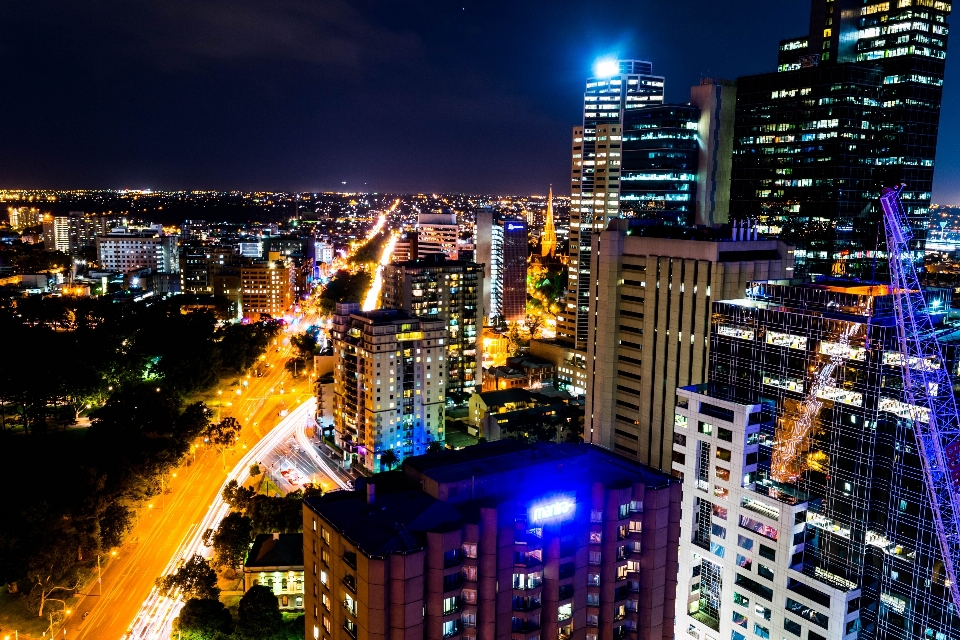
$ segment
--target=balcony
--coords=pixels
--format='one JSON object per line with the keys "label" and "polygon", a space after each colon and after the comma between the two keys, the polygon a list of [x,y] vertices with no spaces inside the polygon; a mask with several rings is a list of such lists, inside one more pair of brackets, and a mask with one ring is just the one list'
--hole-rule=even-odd
{"label": "balcony", "polygon": [[561,585],[559,588],[558,598],[562,601],[573,597],[574,593],[574,589],[573,585],[568,584],[566,585]]}
{"label": "balcony", "polygon": [[343,626],[343,628],[349,636],[353,638],[357,638],[357,625],[350,621],[346,621]]}
{"label": "balcony", "polygon": [[541,607],[541,601],[539,597],[533,596],[513,596],[512,601],[512,610],[522,612],[535,611]]}
{"label": "balcony", "polygon": [[348,551],[343,554],[342,558],[345,564],[354,569],[358,568],[357,567],[357,557],[355,552],[350,552]]}
{"label": "balcony", "polygon": [[357,616],[357,604],[355,600],[343,600],[341,603],[344,609],[353,616]]}
{"label": "balcony", "polygon": [[540,625],[538,621],[513,618],[512,632],[517,633],[523,633],[525,634],[531,632],[540,630]]}
{"label": "balcony", "polygon": [[445,575],[443,579],[443,591],[446,592],[455,590],[461,588],[463,584],[463,574],[459,572],[457,573]]}
{"label": "balcony", "polygon": [[341,581],[343,585],[356,594],[357,587],[356,589],[356,580],[353,576],[349,575],[345,575]]}

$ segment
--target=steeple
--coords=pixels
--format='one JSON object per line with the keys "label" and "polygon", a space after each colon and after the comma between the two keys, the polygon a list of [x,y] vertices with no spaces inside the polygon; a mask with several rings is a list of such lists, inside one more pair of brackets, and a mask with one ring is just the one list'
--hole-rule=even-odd
{"label": "steeple", "polygon": [[542,257],[553,257],[555,253],[557,241],[553,215],[552,192],[552,185],[550,185],[547,203],[547,209],[541,244],[541,253]]}

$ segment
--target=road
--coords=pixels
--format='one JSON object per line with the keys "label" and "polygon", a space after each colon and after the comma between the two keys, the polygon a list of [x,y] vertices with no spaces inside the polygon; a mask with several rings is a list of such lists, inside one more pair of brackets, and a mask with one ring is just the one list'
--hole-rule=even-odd
{"label": "road", "polygon": [[[181,467],[166,485],[169,492],[139,510],[133,536],[103,565],[102,578],[103,595],[98,595],[98,587],[95,583],[76,606],[56,637],[67,640],[120,639],[136,620],[153,587],[155,579],[164,574],[169,564],[182,557],[188,541],[206,528],[203,524],[228,477],[219,453],[208,447],[198,447],[189,465]],[[261,377],[252,376],[243,380],[247,384],[223,389],[211,406],[215,413],[237,417],[243,426],[237,448],[226,453],[227,467],[234,467],[279,421],[279,412],[309,405],[313,395],[309,376],[293,381],[283,365],[290,356],[289,333],[284,333],[267,353],[262,363],[266,373]],[[145,635],[141,638],[157,638],[161,636]],[[292,431],[281,443],[292,436]]]}
{"label": "road", "polygon": [[[309,311],[304,319],[287,329],[267,353],[260,365],[264,376],[245,376],[238,386],[220,389],[213,405],[217,418],[232,415],[243,424],[238,446],[222,460],[220,454],[207,447],[197,448],[189,466],[183,466],[168,482],[169,492],[139,510],[134,535],[102,568],[102,596],[96,583],[75,606],[56,636],[65,640],[90,640],[132,638],[147,640],[167,640],[173,620],[182,605],[179,600],[160,593],[154,588],[155,578],[173,571],[180,559],[196,553],[208,554],[200,539],[205,529],[215,527],[228,510],[220,495],[223,486],[231,479],[244,480],[252,463],[269,461],[277,449],[290,449],[293,442],[302,450],[291,458],[326,489],[349,487],[349,478],[318,454],[306,435],[306,426],[312,426],[316,400],[313,396],[312,376],[293,380],[283,366],[292,354],[288,337],[299,328],[320,321]],[[381,214],[366,242],[387,224],[386,214]],[[384,259],[389,259],[389,251],[384,251]],[[396,236],[388,245],[391,251]]]}

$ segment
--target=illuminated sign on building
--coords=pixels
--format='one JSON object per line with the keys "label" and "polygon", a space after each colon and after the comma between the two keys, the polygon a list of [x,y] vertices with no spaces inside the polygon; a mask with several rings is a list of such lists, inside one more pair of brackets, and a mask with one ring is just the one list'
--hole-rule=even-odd
{"label": "illuminated sign on building", "polygon": [[569,497],[561,497],[549,502],[539,504],[533,507],[531,511],[531,520],[536,522],[558,518],[562,518],[571,517],[575,511],[575,501]]}
{"label": "illuminated sign on building", "polygon": [[513,231],[514,230],[521,230],[524,228],[522,224],[508,224],[507,226],[507,230]]}

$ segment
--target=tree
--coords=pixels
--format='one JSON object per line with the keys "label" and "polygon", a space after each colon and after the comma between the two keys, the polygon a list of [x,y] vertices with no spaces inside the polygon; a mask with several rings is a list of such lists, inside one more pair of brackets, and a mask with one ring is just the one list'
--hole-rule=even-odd
{"label": "tree", "polygon": [[[252,488],[243,487],[238,484],[236,480],[232,480],[223,488],[222,495],[224,501],[228,503],[233,510],[245,512],[249,509],[250,503],[256,494]],[[259,474],[259,467],[257,466]]]}
{"label": "tree", "polygon": [[516,356],[520,354],[521,346],[521,341],[518,323],[514,322],[509,325],[510,328],[507,333],[508,343],[508,349],[511,356]]}
{"label": "tree", "polygon": [[217,448],[221,452],[223,466],[225,466],[225,451],[234,445],[241,431],[241,425],[235,418],[228,416],[217,422],[209,423],[202,434],[205,440]]}
{"label": "tree", "polygon": [[174,573],[157,579],[156,584],[159,589],[165,592],[176,589],[185,597],[191,598],[218,600],[220,591],[217,585],[217,577],[215,572],[210,566],[206,559],[196,554]]}
{"label": "tree", "polygon": [[235,569],[242,563],[253,539],[252,530],[252,522],[250,518],[236,511],[231,511],[221,522],[212,537],[212,546],[216,556],[216,564],[222,567],[227,567]]}
{"label": "tree", "polygon": [[30,599],[37,605],[38,617],[43,617],[45,605],[49,602],[59,602],[65,608],[65,600],[53,598],[53,594],[61,592],[73,592],[79,585],[80,581],[74,561],[76,557],[72,549],[61,544],[50,546],[36,554],[30,563],[28,576],[33,584],[30,594]]}
{"label": "tree", "polygon": [[173,622],[173,636],[185,640],[212,640],[220,634],[229,634],[233,622],[230,613],[219,600],[191,598],[187,600],[179,615]]}
{"label": "tree", "polygon": [[398,457],[392,449],[388,449],[382,453],[380,461],[381,467],[388,469],[388,470],[394,467],[398,462]]}
{"label": "tree", "polygon": [[542,329],[544,322],[544,316],[540,314],[528,314],[526,317],[525,322],[530,334],[531,338],[537,338]]}
{"label": "tree", "polygon": [[100,517],[100,543],[102,550],[120,546],[127,531],[131,528],[132,520],[132,513],[129,508],[113,501],[104,510]]}
{"label": "tree", "polygon": [[255,463],[251,465],[249,471],[249,475],[254,478],[255,478],[261,474],[261,469],[259,464]]}
{"label": "tree", "polygon": [[252,586],[244,595],[239,602],[238,611],[238,623],[235,635],[244,640],[265,640],[270,639],[282,632],[284,625],[278,599],[268,587],[260,585]]}
{"label": "tree", "polygon": [[437,453],[444,451],[444,446],[438,441],[433,441],[429,443],[427,448],[427,452],[432,454]]}
{"label": "tree", "polygon": [[291,339],[291,344],[297,352],[297,357],[302,360],[306,361],[310,359],[316,352],[318,341],[316,335],[308,330],[294,335]]}

